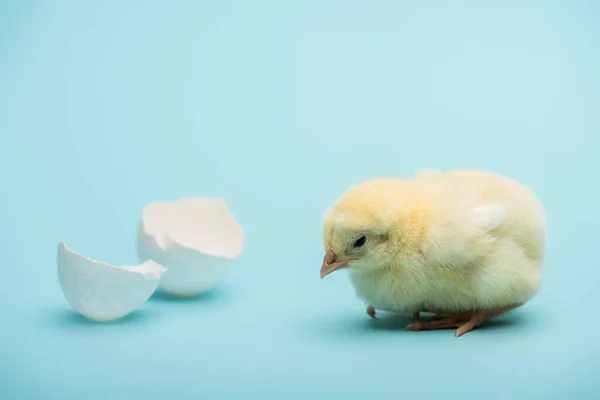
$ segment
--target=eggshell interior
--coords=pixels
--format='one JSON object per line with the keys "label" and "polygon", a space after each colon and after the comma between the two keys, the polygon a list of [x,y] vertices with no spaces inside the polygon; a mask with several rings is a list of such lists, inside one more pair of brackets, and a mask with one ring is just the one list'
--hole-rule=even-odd
{"label": "eggshell interior", "polygon": [[110,321],[124,317],[143,305],[157,288],[160,278],[167,269],[150,260],[136,266],[125,266],[121,267],[88,258],[69,249],[62,241],[58,246],[57,263],[59,280],[62,291],[66,299],[75,310],[87,318],[98,321]]}
{"label": "eggshell interior", "polygon": [[187,198],[171,202],[156,202],[151,204],[144,210],[138,233],[137,248],[140,261],[153,260],[169,269],[160,280],[159,287],[166,292],[175,296],[193,296],[205,292],[228,276],[237,257],[241,254],[244,243],[244,236],[242,228],[238,223],[224,200],[219,198]]}

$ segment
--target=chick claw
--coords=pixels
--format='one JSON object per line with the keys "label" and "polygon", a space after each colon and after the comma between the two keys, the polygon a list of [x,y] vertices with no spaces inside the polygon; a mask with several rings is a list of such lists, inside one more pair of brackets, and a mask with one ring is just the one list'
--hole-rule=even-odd
{"label": "chick claw", "polygon": [[366,311],[369,316],[374,319],[376,319],[376,312],[373,306],[369,305]]}

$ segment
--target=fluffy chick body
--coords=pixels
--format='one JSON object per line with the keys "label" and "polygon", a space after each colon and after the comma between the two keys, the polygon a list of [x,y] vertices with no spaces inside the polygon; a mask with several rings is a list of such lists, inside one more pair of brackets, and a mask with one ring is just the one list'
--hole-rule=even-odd
{"label": "fluffy chick body", "polygon": [[[334,249],[341,257],[354,255],[355,261],[348,265],[349,276],[358,297],[376,309],[401,314],[429,311],[440,314],[482,310],[491,310],[513,304],[524,304],[536,294],[542,282],[545,247],[546,217],[542,205],[528,187],[509,178],[491,172],[474,170],[454,170],[443,172],[430,172],[418,173],[411,179],[389,178],[374,178],[350,187],[326,214],[324,221],[324,240],[326,249]],[[363,231],[371,238],[367,246],[356,254],[349,244]],[[502,205],[504,214],[480,217],[481,208],[491,204]],[[492,230],[484,228],[491,223]]]}

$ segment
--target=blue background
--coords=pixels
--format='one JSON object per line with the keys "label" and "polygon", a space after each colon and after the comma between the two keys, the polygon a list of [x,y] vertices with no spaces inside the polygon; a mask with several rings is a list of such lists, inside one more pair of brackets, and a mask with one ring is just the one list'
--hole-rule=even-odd
{"label": "blue background", "polygon": [[[1,1],[0,5],[0,251],[0,399],[323,399],[476,398],[599,398],[598,304],[600,299],[597,245],[600,218],[597,181],[600,120],[600,3],[592,1],[414,2],[384,1],[195,1]],[[380,174],[409,174],[421,168],[475,167],[493,170],[531,184],[546,206],[550,225],[545,285],[537,298],[513,315],[458,339],[449,331],[415,333],[402,331],[407,321],[388,317],[370,322],[344,274],[318,279],[322,255],[321,216],[349,184]],[[197,299],[174,301],[158,294],[131,316],[112,324],[92,324],[71,310],[61,294],[56,272],[56,246],[59,241],[90,257],[118,264],[136,263],[134,236],[141,211],[150,201],[175,199],[186,196],[224,196],[245,230],[248,242],[232,277],[219,288]]]}

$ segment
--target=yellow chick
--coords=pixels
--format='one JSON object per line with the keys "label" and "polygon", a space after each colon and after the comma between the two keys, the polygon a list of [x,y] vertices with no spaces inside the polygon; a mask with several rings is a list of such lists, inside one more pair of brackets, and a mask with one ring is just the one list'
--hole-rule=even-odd
{"label": "yellow chick", "polygon": [[[322,278],[337,270],[346,269],[358,297],[366,302],[368,314],[375,319],[375,310],[414,315],[417,320],[406,328],[412,331],[455,328],[457,338],[492,318],[522,305],[535,295],[541,284],[545,254],[546,216],[542,205],[531,190],[521,183],[491,172],[474,170],[453,170],[449,171],[422,171],[407,179],[388,177],[374,178],[350,187],[324,215],[324,242],[326,251],[320,273]],[[419,321],[419,312],[436,313],[434,317],[425,321]]]}

